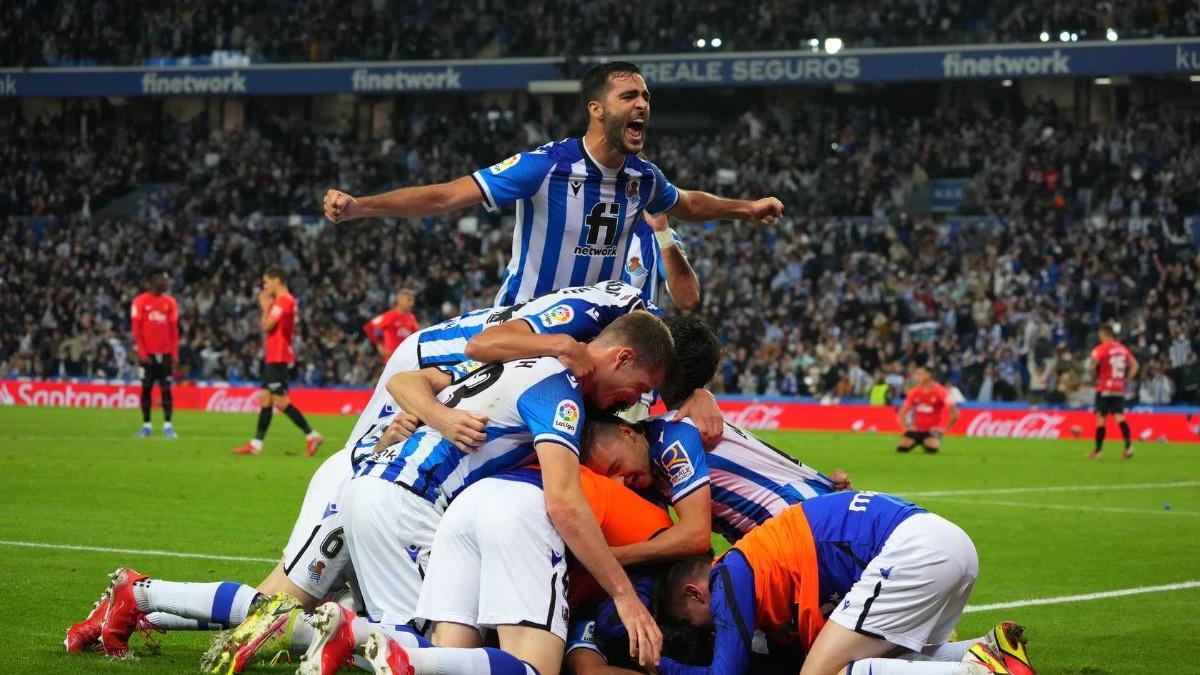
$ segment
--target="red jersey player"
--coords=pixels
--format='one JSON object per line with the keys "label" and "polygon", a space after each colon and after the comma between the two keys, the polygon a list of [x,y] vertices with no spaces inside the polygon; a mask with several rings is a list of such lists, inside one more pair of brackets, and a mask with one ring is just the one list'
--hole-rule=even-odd
{"label": "red jersey player", "polygon": [[396,293],[394,307],[373,318],[362,327],[367,337],[376,347],[385,362],[399,345],[412,334],[420,330],[419,324],[412,310],[415,298],[414,290],[402,289]]}
{"label": "red jersey player", "polygon": [[[897,446],[898,452],[909,452],[915,445],[921,445],[928,453],[936,453],[940,448],[940,439],[945,429],[954,426],[960,414],[945,388],[933,381],[932,371],[926,366],[918,366],[915,371],[917,384],[909,393],[899,412],[899,418],[901,425],[905,430]],[[943,428],[943,422],[947,407],[949,411],[949,423]]]}
{"label": "red jersey player", "polygon": [[262,314],[260,324],[266,335],[265,361],[262,373],[263,384],[260,393],[260,412],[255,437],[245,445],[234,449],[236,454],[259,454],[275,408],[279,409],[306,434],[306,455],[313,456],[324,438],[311,428],[301,411],[292,404],[287,395],[291,369],[296,360],[292,342],[294,335],[296,316],[296,302],[287,287],[283,270],[275,265],[265,271],[262,278],[264,285],[258,296]]}
{"label": "red jersey player", "polygon": [[153,270],[147,278],[147,291],[134,298],[130,312],[132,333],[139,355],[142,384],[141,404],[143,424],[137,435],[141,437],[149,437],[151,433],[152,390],[155,383],[159,384],[164,417],[163,436],[169,438],[177,438],[172,422],[173,402],[171,388],[173,381],[173,365],[178,360],[179,346],[178,307],[175,299],[166,293],[170,279],[164,270]]}
{"label": "red jersey player", "polygon": [[1124,414],[1125,394],[1127,382],[1135,378],[1140,366],[1130,350],[1115,339],[1113,327],[1102,325],[1098,332],[1100,343],[1092,350],[1091,357],[1095,370],[1096,395],[1095,400],[1096,422],[1094,451],[1088,455],[1093,459],[1100,458],[1106,431],[1106,416],[1114,416],[1123,435],[1124,445],[1123,458],[1130,459],[1133,455],[1131,431]]}

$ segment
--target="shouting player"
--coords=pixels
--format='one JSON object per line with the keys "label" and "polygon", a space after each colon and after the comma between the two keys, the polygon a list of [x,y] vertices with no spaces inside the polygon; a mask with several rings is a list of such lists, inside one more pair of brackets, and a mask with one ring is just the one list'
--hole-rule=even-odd
{"label": "shouting player", "polygon": [[137,296],[133,301],[130,312],[132,332],[139,356],[142,382],[141,405],[143,424],[137,435],[141,437],[149,437],[152,431],[151,424],[152,390],[155,383],[159,384],[164,418],[163,436],[167,438],[178,438],[172,423],[173,402],[171,389],[174,365],[178,360],[179,342],[178,306],[174,298],[166,293],[170,279],[165,271],[156,269],[147,276],[147,291]]}
{"label": "shouting player", "polygon": [[363,327],[363,332],[376,348],[382,358],[386,362],[399,345],[412,335],[420,330],[420,326],[412,310],[415,299],[415,292],[408,289],[402,289],[396,293],[394,307],[368,321]]}
{"label": "shouting player", "polygon": [[773,196],[753,201],[724,199],[702,192],[675,188],[655,165],[640,158],[650,115],[650,93],[637,65],[626,62],[612,62],[592,67],[581,81],[581,97],[589,119],[585,136],[549,143],[448,183],[402,189],[361,199],[337,190],[328,190],[323,201],[324,214],[335,223],[365,217],[396,216],[418,218],[450,212],[480,203],[493,213],[509,203],[517,202],[512,257],[494,304],[507,306],[557,289],[619,279],[625,267],[632,233],[645,212],[655,215],[668,211],[681,220],[697,222],[730,218],[771,224],[782,215],[783,204]]}
{"label": "shouting player", "polygon": [[287,395],[295,353],[293,345],[296,317],[296,300],[289,292],[283,270],[275,265],[266,269],[262,277],[263,285],[258,297],[261,310],[260,328],[266,333],[265,358],[262,375],[263,386],[260,392],[260,410],[255,437],[245,445],[234,449],[235,454],[259,454],[273,415],[273,409],[278,408],[299,428],[306,434],[306,455],[313,456],[324,439],[308,423],[301,411],[292,404]]}
{"label": "shouting player", "polygon": [[1114,329],[1108,325],[1102,325],[1098,331],[1100,343],[1092,350],[1091,357],[1093,364],[1096,387],[1095,408],[1096,416],[1095,447],[1088,457],[1099,460],[1106,433],[1107,417],[1112,416],[1116,419],[1124,441],[1123,459],[1131,459],[1134,453],[1131,430],[1124,413],[1125,393],[1128,381],[1134,380],[1139,370],[1139,363],[1127,347],[1115,339]]}
{"label": "shouting player", "polygon": [[[904,431],[896,449],[903,453],[911,451],[916,445],[920,445],[929,453],[939,452],[943,432],[954,425],[959,417],[958,407],[950,400],[948,391],[942,386],[934,381],[931,369],[925,365],[919,365],[915,370],[916,385],[909,393],[898,414],[899,420]],[[943,426],[947,408],[949,408],[949,422]]]}

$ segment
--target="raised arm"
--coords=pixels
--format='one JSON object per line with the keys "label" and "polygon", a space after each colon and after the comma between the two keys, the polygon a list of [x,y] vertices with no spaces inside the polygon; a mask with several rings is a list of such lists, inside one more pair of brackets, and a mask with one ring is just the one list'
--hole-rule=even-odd
{"label": "raised arm", "polygon": [[323,202],[323,208],[326,218],[335,223],[369,217],[423,217],[447,213],[479,203],[483,200],[483,195],[474,178],[465,176],[450,182],[423,186],[402,188],[378,195],[356,198],[347,193],[333,189],[327,190]]}
{"label": "raised arm", "polygon": [[704,192],[680,189],[678,199],[669,212],[676,217],[684,221],[697,222],[719,219],[734,219],[756,221],[762,224],[772,224],[783,215],[783,206],[779,199],[769,197],[753,201],[728,199]]}
{"label": "raised arm", "polygon": [[[673,303],[682,311],[691,311],[700,303],[700,285],[696,275],[681,247],[677,244],[673,230],[669,226],[667,215],[652,216],[648,213],[644,216],[653,229],[661,254],[666,276],[667,289]],[[651,269],[650,274],[656,273]]]}

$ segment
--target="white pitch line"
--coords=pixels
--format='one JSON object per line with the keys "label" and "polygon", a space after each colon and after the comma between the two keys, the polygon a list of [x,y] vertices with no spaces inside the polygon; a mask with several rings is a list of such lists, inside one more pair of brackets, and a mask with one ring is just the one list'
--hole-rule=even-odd
{"label": "white pitch line", "polygon": [[0,540],[0,545],[7,546],[61,550],[113,553],[132,555],[168,557],[240,562],[271,563],[279,562],[279,558],[267,558],[180,552],[157,550],[144,550],[89,546],[41,543],[35,542],[4,540]]}
{"label": "white pitch line", "polygon": [[969,605],[964,609],[964,613],[969,613],[1021,607],[1072,603],[1158,592],[1196,588],[1200,588],[1200,579],[1183,582],[1157,586],[1139,587],[1071,596],[1063,596],[1047,598],[1031,599],[981,605]]}
{"label": "white pitch line", "polygon": [[960,503],[1021,508],[1030,510],[1045,509],[1068,511],[1115,513],[1124,514],[1151,515],[1171,515],[1200,517],[1200,512],[1163,509],[1138,509],[1114,507],[1054,504],[1035,502],[1025,502],[947,497],[949,498],[933,497],[934,500]]}
{"label": "white pitch line", "polygon": [[974,489],[930,491],[916,492],[899,492],[900,495],[917,498],[932,497],[982,495],[987,494],[1010,494],[1060,492],[1083,492],[1097,490],[1136,490],[1147,489],[1200,487],[1200,481],[1179,481],[1177,482],[1148,483],[1045,486],[1006,488]]}

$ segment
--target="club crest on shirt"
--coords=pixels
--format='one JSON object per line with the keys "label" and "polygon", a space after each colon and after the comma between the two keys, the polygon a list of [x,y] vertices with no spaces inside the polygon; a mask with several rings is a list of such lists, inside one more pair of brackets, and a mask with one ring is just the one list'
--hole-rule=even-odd
{"label": "club crest on shirt", "polygon": [[490,167],[490,170],[493,175],[497,175],[517,164],[521,158],[520,154],[516,154]]}
{"label": "club crest on shirt", "polygon": [[681,442],[676,441],[667,447],[661,454],[659,459],[662,466],[672,487],[678,487],[695,475],[695,470]]}
{"label": "club crest on shirt", "polygon": [[639,280],[647,275],[647,270],[640,257],[641,256],[634,256],[629,258],[626,264],[626,271],[633,280]]}
{"label": "club crest on shirt", "polygon": [[627,184],[626,193],[627,200],[630,202],[636,202],[640,200],[640,192],[639,194],[640,181],[636,178],[630,178]]}
{"label": "club crest on shirt", "polygon": [[540,314],[538,318],[541,324],[548,328],[569,323],[575,317],[572,309],[569,305],[559,304]]}
{"label": "club crest on shirt", "polygon": [[314,581],[320,581],[322,575],[326,567],[326,563],[315,559],[308,565],[309,578]]}
{"label": "club crest on shirt", "polygon": [[570,400],[563,400],[557,406],[552,425],[555,429],[566,432],[570,434],[577,434],[580,417],[580,410],[578,404]]}

